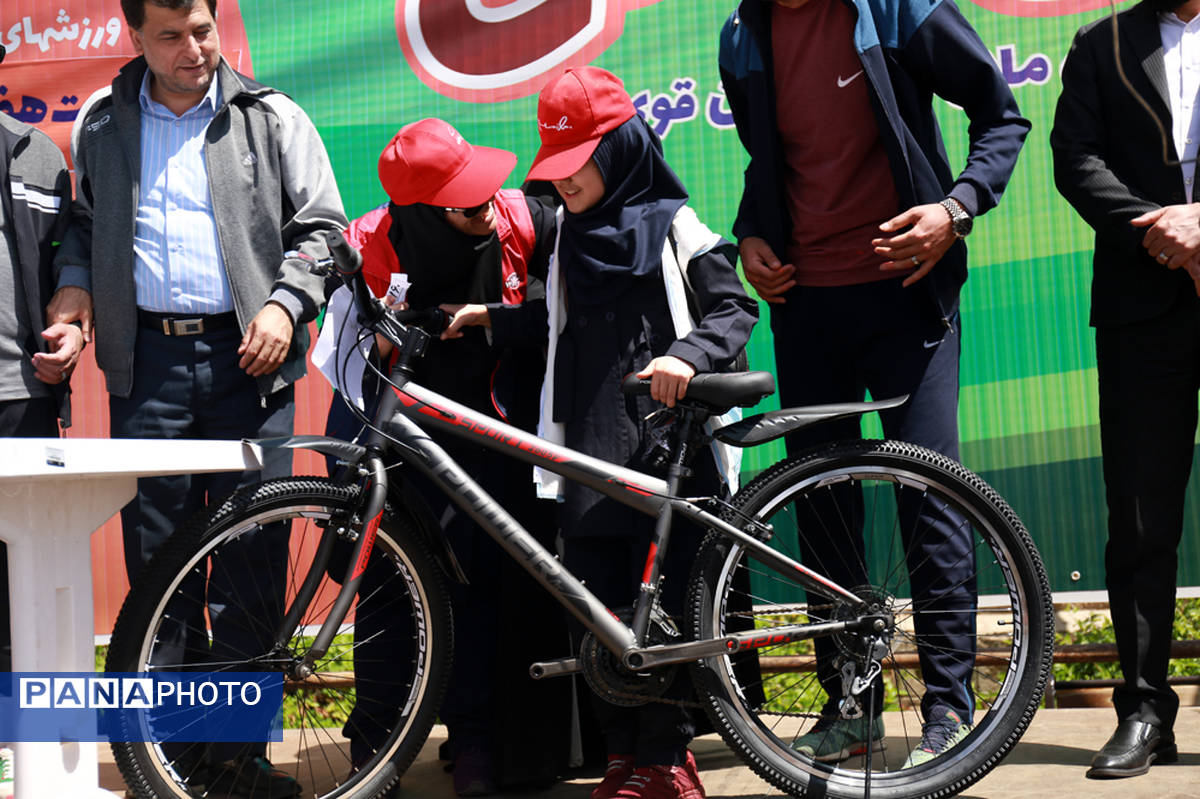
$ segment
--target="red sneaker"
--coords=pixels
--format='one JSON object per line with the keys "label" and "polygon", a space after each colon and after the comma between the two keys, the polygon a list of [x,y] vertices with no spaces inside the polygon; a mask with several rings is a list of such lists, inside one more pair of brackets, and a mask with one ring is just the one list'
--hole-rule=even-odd
{"label": "red sneaker", "polygon": [[609,754],[607,760],[607,764],[604,777],[591,794],[591,799],[613,799],[618,791],[634,772],[633,755],[617,755]]}
{"label": "red sneaker", "polygon": [[689,751],[687,762],[681,766],[654,765],[638,767],[615,795],[613,799],[705,799],[705,794],[697,773],[694,759]]}

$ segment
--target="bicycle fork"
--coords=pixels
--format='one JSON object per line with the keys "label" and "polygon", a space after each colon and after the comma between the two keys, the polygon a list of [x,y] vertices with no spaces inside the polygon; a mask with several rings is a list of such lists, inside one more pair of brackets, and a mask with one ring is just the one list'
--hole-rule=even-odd
{"label": "bicycle fork", "polygon": [[326,654],[358,592],[358,588],[369,561],[386,502],[388,481],[381,453],[377,447],[368,447],[368,453],[361,466],[368,478],[364,501],[355,518],[342,519],[332,518],[322,538],[313,562],[289,610],[277,629],[275,639],[275,651],[280,651],[296,629],[314,597],[325,572],[334,547],[339,538],[352,538],[353,547],[340,590],[317,635],[301,660],[292,663],[287,673],[291,679],[302,680],[314,674],[314,664]]}

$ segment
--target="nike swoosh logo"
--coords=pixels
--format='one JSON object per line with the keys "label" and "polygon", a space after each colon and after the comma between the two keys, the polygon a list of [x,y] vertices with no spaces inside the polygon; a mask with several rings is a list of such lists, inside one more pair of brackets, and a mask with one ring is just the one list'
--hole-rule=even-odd
{"label": "nike swoosh logo", "polygon": [[837,79],[838,88],[844,88],[852,82],[858,77],[863,74],[863,70],[859,70],[858,72],[845,79],[839,76]]}
{"label": "nike swoosh logo", "polygon": [[942,343],[941,339],[934,341],[923,341],[923,347],[927,349],[936,347]]}

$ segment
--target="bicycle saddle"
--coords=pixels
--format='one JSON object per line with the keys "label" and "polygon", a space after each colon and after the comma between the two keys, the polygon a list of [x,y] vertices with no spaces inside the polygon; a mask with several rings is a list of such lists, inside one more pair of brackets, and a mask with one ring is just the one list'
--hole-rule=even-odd
{"label": "bicycle saddle", "polygon": [[[762,371],[723,373],[698,373],[690,380],[684,399],[698,402],[715,409],[726,410],[733,407],[750,407],[775,392],[775,380],[771,373]],[[629,374],[622,381],[622,391],[627,394],[641,395],[650,394],[651,380],[639,378],[634,374]]]}

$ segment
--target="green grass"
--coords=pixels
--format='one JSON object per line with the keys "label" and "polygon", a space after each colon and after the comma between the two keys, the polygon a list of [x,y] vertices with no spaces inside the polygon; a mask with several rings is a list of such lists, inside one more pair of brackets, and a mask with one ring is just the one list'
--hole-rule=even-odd
{"label": "green grass", "polygon": [[[354,706],[356,699],[355,690],[344,691],[333,691],[318,688],[295,692],[285,692],[282,708],[283,728],[299,728],[302,718],[306,727],[340,727],[346,722],[348,713]],[[320,665],[319,672],[353,672],[352,635],[346,634],[336,636]],[[302,651],[310,645],[313,639],[307,637],[300,639],[298,648]]]}
{"label": "green grass", "polygon": [[[1104,614],[1093,613],[1081,621],[1072,631],[1055,634],[1055,646],[1078,644],[1115,643],[1115,635],[1110,618]],[[1054,664],[1054,677],[1056,681],[1107,679],[1122,679],[1121,669],[1117,662],[1098,662]],[[1200,599],[1179,599],[1176,604],[1176,612],[1173,628],[1173,640],[1200,640]],[[1200,672],[1200,659],[1174,659],[1169,661],[1168,676],[1194,676]]]}
{"label": "green grass", "polygon": [[[819,712],[827,697],[814,672],[788,672],[764,676],[764,691],[767,701],[764,708],[767,712],[785,714],[806,714]],[[894,671],[885,667],[883,674],[884,694],[884,711],[892,711],[919,706],[924,686],[918,669],[905,669],[899,679]],[[1003,666],[977,665],[974,670],[974,690],[979,707],[990,706],[996,697],[1006,672]],[[765,650],[761,654],[772,656],[795,655],[812,655],[815,651],[813,641],[799,641]],[[807,617],[801,613],[780,615],[764,615],[756,617],[756,627],[760,629],[782,625],[807,623]],[[1011,639],[994,637],[979,637],[979,648],[1003,649],[1011,645]]]}
{"label": "green grass", "polygon": [[[818,680],[815,672],[789,672],[764,676],[763,688],[767,701],[764,706],[765,712],[785,714],[815,714],[820,711],[826,700],[825,692]],[[765,649],[762,654],[770,656],[813,655],[815,651],[814,641],[803,640]],[[808,617],[803,614],[777,614],[756,616],[756,628],[761,629],[775,627],[786,624],[803,624],[808,622]],[[885,671],[885,686],[884,710],[894,710],[900,708],[900,696],[894,680],[889,680]]]}
{"label": "green grass", "polygon": [[[353,708],[355,701],[355,691],[334,691],[318,688],[307,688],[302,692],[285,692],[282,708],[283,727],[296,729],[303,717],[306,726],[339,727],[345,723],[349,710]],[[353,672],[352,635],[346,634],[336,636],[320,666],[319,672]],[[95,647],[94,667],[96,672],[104,672],[108,646],[102,645]],[[305,637],[295,643],[301,652],[312,643],[313,638]]]}

